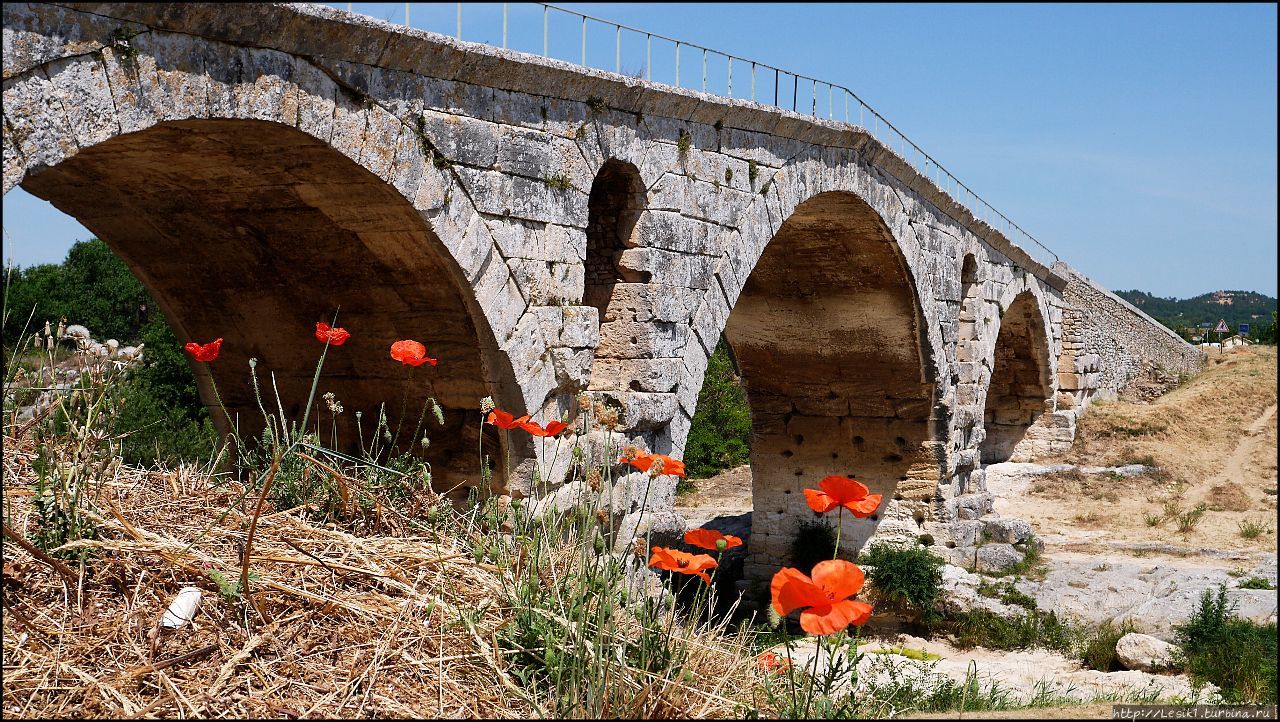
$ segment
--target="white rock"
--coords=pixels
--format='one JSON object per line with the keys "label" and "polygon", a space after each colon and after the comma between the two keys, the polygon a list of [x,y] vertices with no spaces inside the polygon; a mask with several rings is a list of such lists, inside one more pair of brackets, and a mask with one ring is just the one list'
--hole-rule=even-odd
{"label": "white rock", "polygon": [[1129,670],[1153,671],[1171,667],[1179,652],[1179,648],[1169,643],[1152,636],[1138,633],[1129,633],[1120,638],[1116,645],[1117,659]]}

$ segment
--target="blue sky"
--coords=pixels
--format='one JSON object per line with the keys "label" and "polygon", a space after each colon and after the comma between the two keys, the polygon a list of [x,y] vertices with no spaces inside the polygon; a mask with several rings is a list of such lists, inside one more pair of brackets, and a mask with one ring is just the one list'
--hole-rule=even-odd
{"label": "blue sky", "polygon": [[[1223,288],[1277,294],[1277,12],[1276,5],[929,5],[740,4],[724,5],[567,3],[562,6],[851,88],[973,189],[1084,273],[1115,290],[1138,288],[1166,296],[1185,297]],[[71,243],[89,233],[42,201],[15,190],[4,197],[5,257],[20,265],[60,261]],[[542,51],[542,10],[525,4],[510,6],[508,43],[519,50]],[[463,39],[501,43],[501,4],[464,6]],[[565,60],[581,60],[581,23],[551,12],[550,53]],[[414,4],[409,18],[415,27],[455,34],[455,4]],[[614,68],[613,30],[588,24],[588,64]],[[673,83],[673,47],[654,40],[651,71],[655,80]],[[645,69],[644,41],[624,35],[622,70],[631,74]],[[701,54],[682,51],[681,85],[701,86]],[[355,4],[357,11],[402,23],[405,4]],[[709,89],[724,93],[724,60],[709,64]],[[748,71],[735,63],[734,96],[748,93]],[[762,73],[756,90],[773,99]]]}

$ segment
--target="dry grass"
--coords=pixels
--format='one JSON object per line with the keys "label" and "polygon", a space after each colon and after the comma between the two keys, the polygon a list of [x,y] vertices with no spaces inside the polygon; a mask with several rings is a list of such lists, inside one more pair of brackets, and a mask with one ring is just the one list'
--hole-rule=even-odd
{"label": "dry grass", "polygon": [[[1277,360],[1275,347],[1250,347],[1211,357],[1211,364],[1200,374],[1165,395],[1148,402],[1102,401],[1092,404],[1080,419],[1074,448],[1055,458],[1037,459],[1044,463],[1069,463],[1086,466],[1117,466],[1137,463],[1158,467],[1158,471],[1127,478],[1114,474],[1081,474],[1075,471],[1035,477],[1027,495],[1009,502],[1008,513],[1074,537],[1077,530],[1081,541],[1096,538],[1099,529],[1106,529],[1109,540],[1131,542],[1164,542],[1171,531],[1184,533],[1184,543],[1230,550],[1275,550],[1275,535],[1241,536],[1238,525],[1247,518],[1276,510],[1276,405]],[[1073,503],[1083,499],[1098,503],[1099,519],[1080,519]],[[1207,512],[1182,519],[1203,503]]]}
{"label": "dry grass", "polygon": [[1061,457],[1062,461],[1092,465],[1123,465],[1148,456],[1160,467],[1190,482],[1214,477],[1249,425],[1276,401],[1277,364],[1275,347],[1250,347],[1214,356],[1206,370],[1181,386],[1148,404],[1105,400],[1092,404],[1080,420],[1076,441],[1072,449]]}
{"label": "dry grass", "polygon": [[[513,611],[502,607],[503,568],[475,561],[465,539],[409,531],[388,511],[378,536],[357,535],[338,526],[309,524],[298,510],[269,510],[260,517],[250,559],[253,575],[248,596],[222,595],[210,572],[237,579],[254,501],[235,481],[219,485],[186,471],[151,472],[121,467],[95,499],[97,538],[67,545],[90,550],[92,562],[72,565],[68,578],[6,537],[4,545],[4,712],[11,717],[355,717],[360,716],[525,718],[539,714],[536,690],[523,689],[496,638]],[[742,641],[709,635],[691,639],[688,680],[650,680],[640,708],[617,711],[659,717],[735,716],[752,703],[755,669]],[[6,438],[4,486],[6,526],[23,536],[30,524],[31,449]],[[201,587],[204,598],[193,623],[178,631],[159,628],[161,615],[182,586]],[[638,682],[620,674],[618,685]]]}

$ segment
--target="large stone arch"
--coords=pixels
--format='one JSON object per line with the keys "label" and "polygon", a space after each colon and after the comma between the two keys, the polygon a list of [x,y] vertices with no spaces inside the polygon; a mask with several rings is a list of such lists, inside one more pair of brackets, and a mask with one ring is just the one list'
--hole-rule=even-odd
{"label": "large stone arch", "polygon": [[[433,428],[429,452],[440,487],[478,481],[474,423],[460,424],[486,394],[513,412],[538,411],[547,396],[538,384],[521,384],[544,345],[536,323],[520,323],[528,305],[467,194],[459,192],[447,164],[432,164],[434,155],[421,130],[302,59],[272,50],[236,47],[208,41],[192,54],[189,39],[153,30],[137,35],[122,53],[105,19],[82,20],[78,47],[97,47],[95,51],[62,57],[56,48],[8,75],[4,90],[4,190],[20,185],[72,215],[115,249],[145,282],[183,341],[225,337],[223,356],[214,366],[195,365],[205,404],[215,406],[208,373],[211,368],[229,412],[247,432],[263,419],[248,383],[248,358],[258,357],[260,379],[270,389],[269,371],[275,371],[286,409],[305,402],[318,346],[311,331],[337,309],[354,338],[329,356],[320,391],[333,390],[346,408],[338,442],[346,446],[355,438],[354,411],[362,410],[366,437],[378,416],[365,400],[385,400],[394,426],[407,372],[387,356],[388,344],[399,338],[419,338],[442,362],[416,371],[404,433],[416,424],[424,395],[435,394],[446,408],[446,429]],[[516,459],[533,453],[524,446],[511,451]],[[214,413],[224,431],[229,421]]]}
{"label": "large stone arch", "polygon": [[1029,460],[1030,454],[1023,441],[1038,420],[1054,411],[1054,371],[1051,354],[1048,312],[1043,299],[1032,284],[1023,284],[1023,288],[1011,284],[999,302],[999,319],[996,325],[991,361],[991,373],[983,404],[983,419],[985,435],[980,447],[981,462],[985,464],[1011,460]]}
{"label": "large stone arch", "polygon": [[[842,553],[854,554],[883,521],[912,536],[931,515],[944,462],[945,411],[934,404],[938,395],[936,355],[941,345],[922,305],[913,265],[919,254],[912,238],[904,245],[885,216],[896,195],[878,195],[870,202],[846,188],[852,185],[841,171],[815,172],[800,166],[774,176],[780,187],[743,212],[739,231],[731,235],[712,287],[692,321],[695,333],[685,357],[686,373],[700,375],[722,328],[745,382],[753,417],[753,527],[747,576],[763,577],[788,560],[790,541],[802,521],[814,518],[801,492],[828,474],[852,475],[886,497],[884,505],[870,520],[845,519]],[[677,429],[673,439],[679,448],[686,429]]]}

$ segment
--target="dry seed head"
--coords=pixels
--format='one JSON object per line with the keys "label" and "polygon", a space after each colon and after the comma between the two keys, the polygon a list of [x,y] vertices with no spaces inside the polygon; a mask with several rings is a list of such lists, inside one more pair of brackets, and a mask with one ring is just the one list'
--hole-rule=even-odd
{"label": "dry seed head", "polygon": [[644,539],[638,537],[633,539],[632,544],[632,550],[633,554],[641,559],[645,559],[647,550]]}
{"label": "dry seed head", "polygon": [[587,476],[587,482],[591,491],[598,493],[602,487],[602,477],[599,469],[594,468],[590,470]]}
{"label": "dry seed head", "polygon": [[608,519],[608,514],[605,509],[596,509],[595,516],[597,523],[602,525],[606,523]]}
{"label": "dry seed head", "polygon": [[648,473],[651,478],[656,478],[662,475],[664,466],[664,460],[658,458],[654,459]]}
{"label": "dry seed head", "polygon": [[480,409],[481,413],[487,413],[495,409],[495,404],[491,396],[486,396],[480,400]]}
{"label": "dry seed head", "polygon": [[605,429],[612,430],[617,427],[619,420],[619,408],[601,403],[595,406],[593,410],[598,423]]}
{"label": "dry seed head", "polygon": [[634,460],[640,454],[640,449],[632,445],[625,445],[622,450],[622,458],[626,461]]}

